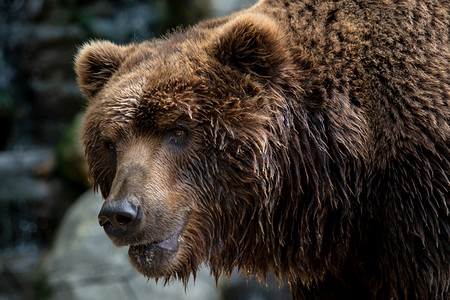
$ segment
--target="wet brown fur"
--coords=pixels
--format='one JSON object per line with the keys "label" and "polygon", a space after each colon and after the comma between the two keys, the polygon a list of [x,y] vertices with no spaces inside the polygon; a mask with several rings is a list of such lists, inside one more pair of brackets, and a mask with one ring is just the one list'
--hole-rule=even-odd
{"label": "wet brown fur", "polygon": [[[126,240],[113,240],[118,246],[162,239],[187,218],[179,251],[173,256],[161,255],[161,260],[134,265],[147,276],[187,280],[204,261],[215,276],[229,275],[235,267],[262,280],[272,271],[279,280],[289,281],[294,299],[449,299],[450,229],[449,225],[450,173],[450,98],[449,1],[390,1],[285,1],[265,0],[249,9],[224,18],[204,22],[161,39],[125,46],[99,41],[85,45],[77,56],[76,67],[80,88],[89,101],[84,127],[84,142],[92,179],[107,201],[128,197],[142,206],[145,213],[145,229]],[[184,134],[180,139],[173,134],[180,127]]]}

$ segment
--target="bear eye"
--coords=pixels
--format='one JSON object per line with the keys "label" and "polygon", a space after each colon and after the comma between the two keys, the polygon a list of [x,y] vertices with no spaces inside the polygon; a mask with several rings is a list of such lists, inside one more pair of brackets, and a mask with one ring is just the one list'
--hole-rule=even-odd
{"label": "bear eye", "polygon": [[179,138],[185,135],[186,134],[185,130],[178,128],[173,131],[173,135],[174,137]]}
{"label": "bear eye", "polygon": [[116,157],[116,148],[113,142],[109,141],[106,141],[104,145],[109,154],[111,159],[115,161]]}
{"label": "bear eye", "polygon": [[176,127],[168,132],[165,138],[165,140],[168,144],[173,145],[179,147],[183,147],[187,145],[188,139],[188,134],[187,130],[181,127]]}

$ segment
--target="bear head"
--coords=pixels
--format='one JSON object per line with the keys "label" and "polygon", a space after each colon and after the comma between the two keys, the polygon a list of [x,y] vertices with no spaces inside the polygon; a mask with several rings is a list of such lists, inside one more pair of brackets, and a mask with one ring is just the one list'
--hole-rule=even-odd
{"label": "bear head", "polygon": [[[111,211],[111,205],[125,209],[125,214],[101,216],[100,221],[116,246],[129,246],[129,256],[132,264],[147,277],[181,278],[186,281],[202,262],[208,262],[215,274],[230,273],[235,266],[252,269],[259,259],[271,253],[268,246],[262,246],[263,241],[277,234],[278,228],[273,227],[278,217],[273,211],[280,205],[277,201],[281,194],[284,169],[294,167],[301,171],[301,161],[290,161],[286,154],[288,141],[293,133],[293,109],[298,112],[303,108],[287,102],[286,93],[303,94],[308,78],[308,67],[312,64],[298,52],[295,67],[292,53],[278,25],[266,17],[245,14],[231,22],[214,21],[201,24],[184,32],[175,32],[168,37],[138,44],[123,46],[104,41],[94,41],[84,45],[77,55],[75,63],[79,86],[88,103],[84,124],[83,140],[91,179],[95,187],[99,188],[105,200],[104,210]],[[297,86],[293,86],[291,79],[299,75],[298,61],[303,61],[304,82],[296,79]],[[263,266],[263,273],[267,273],[269,266]]]}

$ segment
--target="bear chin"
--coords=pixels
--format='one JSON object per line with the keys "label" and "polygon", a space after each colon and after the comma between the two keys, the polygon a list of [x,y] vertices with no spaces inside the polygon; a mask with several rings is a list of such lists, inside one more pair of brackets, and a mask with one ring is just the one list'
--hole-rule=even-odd
{"label": "bear chin", "polygon": [[178,249],[175,251],[168,250],[160,247],[158,245],[151,243],[153,244],[146,244],[129,246],[128,255],[132,265],[141,273],[145,276],[150,277],[167,277],[168,265],[172,265],[174,260],[177,255]]}

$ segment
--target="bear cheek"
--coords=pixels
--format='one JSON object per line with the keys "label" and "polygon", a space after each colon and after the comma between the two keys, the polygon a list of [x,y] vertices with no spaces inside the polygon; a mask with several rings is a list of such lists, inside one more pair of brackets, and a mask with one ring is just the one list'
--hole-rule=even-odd
{"label": "bear cheek", "polygon": [[178,195],[167,187],[161,186],[157,183],[152,183],[149,188],[143,190],[138,197],[139,197],[144,215],[144,224],[145,230],[156,232],[164,232],[171,227],[171,224],[182,219],[182,213],[184,210],[183,205],[179,205],[183,202]]}

